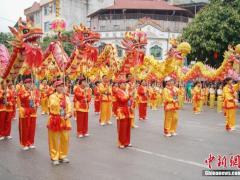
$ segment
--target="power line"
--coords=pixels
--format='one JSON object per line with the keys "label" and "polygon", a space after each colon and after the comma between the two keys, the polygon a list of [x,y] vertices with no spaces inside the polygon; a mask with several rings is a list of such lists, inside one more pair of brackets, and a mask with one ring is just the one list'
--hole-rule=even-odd
{"label": "power line", "polygon": [[16,23],[16,21],[3,17],[0,16],[0,19],[10,22]]}

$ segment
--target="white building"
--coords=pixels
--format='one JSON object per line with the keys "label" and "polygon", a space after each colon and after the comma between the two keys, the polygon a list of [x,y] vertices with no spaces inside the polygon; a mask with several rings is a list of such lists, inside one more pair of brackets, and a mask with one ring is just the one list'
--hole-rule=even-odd
{"label": "white building", "polygon": [[90,23],[91,29],[98,31],[101,35],[101,39],[99,45],[101,50],[105,44],[110,43],[116,44],[118,51],[118,55],[121,56],[125,53],[124,52],[121,47],[121,41],[126,31],[133,31],[139,29],[147,33],[148,43],[146,49],[146,54],[155,56],[155,58],[160,60],[165,58],[165,55],[170,47],[169,42],[170,38],[175,38],[180,35],[183,29],[191,19],[194,15],[189,11],[180,7],[174,6],[164,1],[158,0],[115,0],[115,2],[110,6],[105,7],[98,10],[90,14],[89,13]]}
{"label": "white building", "polygon": [[[170,38],[175,38],[180,35],[183,29],[194,15],[193,11],[185,9],[178,4],[178,6],[172,5],[173,1],[169,2],[162,0],[60,0],[60,16],[65,19],[67,23],[67,30],[72,30],[72,25],[82,23],[88,26],[93,30],[99,32],[101,35],[101,39],[99,43],[100,52],[106,43],[113,43],[117,45],[118,49],[118,55],[122,57],[124,52],[121,47],[121,41],[126,31],[133,31],[137,29],[140,29],[146,32],[148,36],[149,42],[146,48],[146,55],[153,55],[158,59],[163,59],[169,48],[169,42]],[[50,24],[56,17],[56,0],[40,0],[40,2],[36,2],[29,8],[25,9],[25,15],[33,21],[35,25],[39,26],[43,29],[44,33],[51,33]]]}
{"label": "white building", "polygon": [[210,1],[208,0],[164,0],[174,5],[179,4],[185,4],[200,3],[207,3]]}
{"label": "white building", "polygon": [[[67,23],[67,30],[71,30],[74,24],[79,24],[80,22],[84,24],[89,25],[89,18],[87,18],[87,15],[101,8],[108,6],[112,4],[114,0],[59,0],[60,4],[60,15]],[[24,10],[24,14],[33,21],[35,26],[39,26],[43,29],[44,33],[51,33],[50,26],[51,22],[56,18],[56,0],[41,0],[38,2],[34,2],[32,6]]]}

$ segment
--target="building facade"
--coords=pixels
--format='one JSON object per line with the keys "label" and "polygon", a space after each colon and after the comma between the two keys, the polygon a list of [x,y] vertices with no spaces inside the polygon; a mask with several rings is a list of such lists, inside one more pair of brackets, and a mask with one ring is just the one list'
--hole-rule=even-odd
{"label": "building facade", "polygon": [[181,33],[183,29],[191,19],[194,16],[191,12],[183,8],[171,5],[167,2],[158,0],[115,0],[115,2],[110,6],[105,7],[98,10],[90,14],[89,13],[90,22],[90,26],[92,30],[98,31],[101,35],[101,39],[99,43],[100,51],[104,46],[105,44],[112,43],[116,45],[118,52],[118,56],[123,56],[124,52],[121,46],[121,41],[126,31],[133,31],[139,29],[147,33],[148,43],[146,49],[146,55],[153,55],[156,59],[163,60],[170,46],[168,41],[172,38],[177,38]]}
{"label": "building facade", "polygon": [[[126,31],[132,31],[139,29],[146,32],[148,36],[149,42],[146,48],[146,54],[151,55],[160,60],[164,58],[169,48],[169,40],[172,38],[177,38],[181,33],[183,29],[191,20],[194,15],[194,13],[183,7],[179,7],[183,4],[172,5],[177,2],[170,1],[169,2],[162,0],[60,0],[60,17],[65,19],[67,23],[67,30],[72,30],[72,25],[82,23],[88,26],[93,30],[99,32],[101,35],[101,39],[98,44],[100,51],[103,49],[104,45],[110,43],[116,44],[118,50],[118,54],[120,57],[124,55],[124,51],[121,47],[121,41]],[[29,8],[25,9],[25,15],[33,21],[35,25],[39,26],[43,29],[45,34],[51,34],[50,25],[52,21],[56,18],[56,0],[40,0],[40,2],[36,2]]]}
{"label": "building facade", "polygon": [[[87,15],[99,9],[112,4],[114,0],[59,0],[60,4],[60,15],[67,23],[67,30],[71,30],[74,24],[79,24],[80,22],[89,26],[90,21]],[[27,18],[31,19],[35,26],[37,26],[41,27],[46,34],[52,33],[50,27],[51,22],[56,18],[56,0],[40,0],[40,2],[34,2],[32,6],[24,10],[24,13]]]}
{"label": "building facade", "polygon": [[207,4],[209,3],[209,0],[165,0],[168,2],[173,5],[177,5],[176,6],[184,8],[188,10],[195,15],[199,11]]}
{"label": "building facade", "polygon": [[184,4],[199,3],[207,3],[210,1],[208,0],[164,0],[170,3],[175,5],[180,4]]}

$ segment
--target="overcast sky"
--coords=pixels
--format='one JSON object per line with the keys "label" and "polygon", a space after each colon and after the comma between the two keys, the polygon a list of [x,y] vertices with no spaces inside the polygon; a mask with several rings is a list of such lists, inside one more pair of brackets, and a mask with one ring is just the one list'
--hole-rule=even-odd
{"label": "overcast sky", "polygon": [[8,32],[8,26],[13,26],[18,19],[19,17],[23,17],[25,19],[24,13],[24,9],[30,7],[34,2],[39,0],[0,0],[0,32]]}

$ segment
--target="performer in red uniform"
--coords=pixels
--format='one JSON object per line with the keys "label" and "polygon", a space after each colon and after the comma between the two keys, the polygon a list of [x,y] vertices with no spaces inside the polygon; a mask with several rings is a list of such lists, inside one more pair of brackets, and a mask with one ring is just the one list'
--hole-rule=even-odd
{"label": "performer in red uniform", "polygon": [[76,115],[77,129],[77,134],[79,138],[81,138],[85,136],[89,136],[88,131],[88,118],[89,104],[91,100],[91,97],[92,93],[91,89],[87,87],[86,79],[80,79],[79,82],[79,86],[76,87],[74,93],[74,99]]}
{"label": "performer in red uniform", "polygon": [[117,103],[116,98],[116,94],[118,89],[118,85],[115,81],[112,85],[112,111],[114,116],[116,116],[117,106],[118,106]]}
{"label": "performer in red uniform", "polygon": [[136,90],[135,81],[132,75],[130,74],[126,74],[127,83],[126,87],[127,86],[126,88],[128,92],[128,93],[132,95],[130,99],[130,111],[131,127],[134,128],[138,128],[138,127],[135,123],[135,115],[136,99]]}
{"label": "performer in red uniform", "polygon": [[100,95],[101,95],[99,87],[100,82],[98,80],[96,83],[95,81],[94,96],[94,112],[97,114],[101,113],[100,112]]}
{"label": "performer in red uniform", "polygon": [[2,134],[4,130],[4,126],[6,117],[6,105],[5,107],[6,101],[6,87],[3,81],[2,81],[0,85],[0,140],[3,140],[4,138],[4,134]]}
{"label": "performer in red uniform", "polygon": [[118,146],[119,148],[123,148],[127,147],[132,146],[130,143],[131,122],[130,115],[130,99],[131,97],[127,90],[126,85],[126,81],[122,80],[123,81],[119,81],[119,87],[116,93],[116,100],[118,105],[117,108],[117,120],[118,138]]}
{"label": "performer in red uniform", "polygon": [[138,88],[138,92],[139,108],[139,120],[146,120],[147,118],[147,100],[148,102],[147,91],[146,83],[143,79],[140,83],[139,87]]}
{"label": "performer in red uniform", "polygon": [[8,82],[8,86],[6,95],[5,112],[5,117],[3,125],[3,128],[1,134],[4,137],[8,139],[12,139],[12,137],[10,135],[11,131],[11,127],[12,121],[14,117],[15,107],[16,101],[15,94],[12,82]]}
{"label": "performer in red uniform", "polygon": [[27,78],[24,82],[26,87],[20,90],[18,95],[20,100],[19,115],[19,131],[20,143],[23,147],[23,150],[28,150],[30,147],[31,149],[35,148],[34,143],[35,132],[36,124],[36,118],[37,106],[40,104],[36,104],[36,100],[37,98],[32,86],[32,80]]}
{"label": "performer in red uniform", "polygon": [[43,80],[42,84],[40,84],[41,99],[41,103],[42,115],[47,114],[48,112],[48,96],[47,94],[49,86],[47,85],[47,81],[45,80]]}

